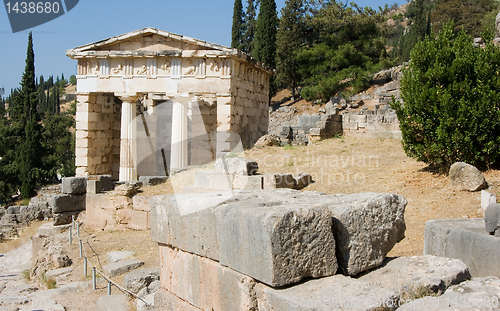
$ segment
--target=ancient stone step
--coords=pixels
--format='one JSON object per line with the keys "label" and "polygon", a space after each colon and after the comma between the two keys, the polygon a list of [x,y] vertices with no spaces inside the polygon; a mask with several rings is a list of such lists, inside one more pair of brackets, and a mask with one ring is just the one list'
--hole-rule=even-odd
{"label": "ancient stone step", "polygon": [[108,276],[112,277],[116,276],[121,275],[137,268],[144,265],[144,262],[141,261],[136,259],[126,259],[128,260],[124,260],[117,262],[108,264],[104,266],[103,267],[103,272]]}
{"label": "ancient stone step", "polygon": [[383,266],[359,278],[359,280],[367,282],[373,285],[391,289],[397,292],[406,290],[411,291],[423,287],[435,292],[439,291],[444,292],[449,286],[457,284],[467,280],[471,277],[467,266],[460,260],[428,255],[423,256],[403,257],[387,259]]}
{"label": "ancient stone step", "polygon": [[375,286],[363,281],[341,275],[337,275],[329,277],[310,280],[297,286],[281,289],[277,289],[261,284],[256,285],[259,310],[269,311],[274,310],[315,311],[340,310],[358,311],[386,310],[385,307],[389,310],[394,309],[390,307],[397,305],[398,295],[395,291]]}

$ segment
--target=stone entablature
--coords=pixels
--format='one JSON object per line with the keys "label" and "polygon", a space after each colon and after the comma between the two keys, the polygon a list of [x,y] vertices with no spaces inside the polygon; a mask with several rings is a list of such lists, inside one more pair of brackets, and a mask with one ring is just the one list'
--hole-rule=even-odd
{"label": "stone entablature", "polygon": [[77,175],[111,174],[119,180],[135,180],[138,176],[159,175],[172,168],[184,167],[191,164],[202,164],[215,160],[217,155],[229,152],[240,142],[246,147],[252,146],[260,136],[267,133],[269,81],[272,72],[258,62],[237,50],[151,28],[147,28],[66,51],[69,57],[78,60],[77,91],[78,95],[76,137],[76,155]]}

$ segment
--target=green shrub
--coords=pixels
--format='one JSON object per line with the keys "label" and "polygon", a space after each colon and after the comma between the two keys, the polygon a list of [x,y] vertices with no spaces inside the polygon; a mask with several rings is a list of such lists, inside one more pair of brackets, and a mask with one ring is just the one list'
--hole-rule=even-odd
{"label": "green shrub", "polygon": [[491,43],[492,35],[483,35],[483,40],[487,42],[485,48],[474,46],[472,38],[462,31],[457,36],[453,31],[453,23],[448,23],[439,33],[436,38],[427,38],[416,45],[411,54],[411,61],[401,80],[401,96],[405,104],[393,100],[391,106],[396,112],[401,125],[403,148],[408,156],[445,170],[456,161],[462,161],[484,169],[499,163],[500,124],[500,50]]}

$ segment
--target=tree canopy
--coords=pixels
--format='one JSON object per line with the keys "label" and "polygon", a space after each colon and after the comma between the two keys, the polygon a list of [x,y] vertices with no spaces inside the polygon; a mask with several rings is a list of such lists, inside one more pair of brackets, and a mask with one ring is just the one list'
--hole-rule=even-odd
{"label": "tree canopy", "polygon": [[454,34],[454,24],[450,22],[444,26],[437,37],[431,36],[418,43],[412,51],[410,63],[401,80],[401,96],[404,103],[393,101],[392,106],[397,113],[402,133],[403,147],[407,155],[423,162],[440,167],[445,170],[455,162],[462,161],[483,168],[487,168],[498,163],[500,159],[500,136],[496,135],[500,130],[500,49],[492,44],[492,35],[482,38],[487,42],[485,48],[474,46],[472,38],[463,30],[458,34]]}

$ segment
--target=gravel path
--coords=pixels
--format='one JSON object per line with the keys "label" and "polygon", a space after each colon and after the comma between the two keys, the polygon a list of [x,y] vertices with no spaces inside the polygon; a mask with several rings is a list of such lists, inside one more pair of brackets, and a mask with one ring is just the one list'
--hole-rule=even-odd
{"label": "gravel path", "polygon": [[31,242],[29,242],[5,254],[0,254],[0,311],[9,310],[17,310],[17,306],[29,303],[31,300],[28,295],[37,289],[29,285],[23,275],[23,271],[29,269],[32,249]]}

